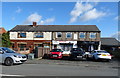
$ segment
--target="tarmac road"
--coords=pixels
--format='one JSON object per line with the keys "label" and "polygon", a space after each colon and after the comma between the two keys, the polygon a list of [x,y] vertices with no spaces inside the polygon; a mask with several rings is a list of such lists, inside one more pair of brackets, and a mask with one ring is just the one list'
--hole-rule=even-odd
{"label": "tarmac road", "polygon": [[[118,76],[118,70],[119,66],[118,66],[117,62],[94,62],[78,61],[67,61],[55,60],[34,60],[35,63],[34,63],[31,61],[26,62],[25,64],[10,66],[3,66],[2,64],[2,74],[12,75],[27,76]],[[49,61],[49,63],[47,63],[48,61]],[[50,64],[50,61],[52,61],[51,62]]]}

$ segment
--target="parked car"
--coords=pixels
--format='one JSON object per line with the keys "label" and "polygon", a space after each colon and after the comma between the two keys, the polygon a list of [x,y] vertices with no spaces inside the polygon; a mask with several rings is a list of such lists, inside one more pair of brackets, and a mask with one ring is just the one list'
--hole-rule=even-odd
{"label": "parked car", "polygon": [[11,48],[1,47],[0,48],[0,63],[2,63],[8,66],[10,66],[14,64],[21,64],[27,60],[27,59],[26,55],[21,54],[17,53],[14,52],[16,51],[9,49]]}
{"label": "parked car", "polygon": [[112,57],[111,57],[110,53],[106,52],[108,51],[102,50],[93,50],[90,54],[89,58],[92,58],[94,60],[103,60],[110,61]]}
{"label": "parked car", "polygon": [[62,52],[64,52],[60,49],[52,49],[50,52],[50,58],[59,59],[63,58],[62,57]]}
{"label": "parked car", "polygon": [[62,52],[62,55],[65,57],[69,57],[71,53],[70,50],[66,50]]}
{"label": "parked car", "polygon": [[84,57],[85,53],[82,49],[83,48],[71,48],[73,49],[69,52],[71,52],[70,55],[70,60],[77,59],[83,59],[81,60],[85,59],[85,55]]}

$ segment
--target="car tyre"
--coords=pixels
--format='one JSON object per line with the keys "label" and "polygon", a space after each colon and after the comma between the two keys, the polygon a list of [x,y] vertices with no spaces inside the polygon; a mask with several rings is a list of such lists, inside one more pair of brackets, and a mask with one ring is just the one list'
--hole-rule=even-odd
{"label": "car tyre", "polygon": [[13,64],[13,59],[11,58],[6,58],[4,64],[7,66],[12,66]]}

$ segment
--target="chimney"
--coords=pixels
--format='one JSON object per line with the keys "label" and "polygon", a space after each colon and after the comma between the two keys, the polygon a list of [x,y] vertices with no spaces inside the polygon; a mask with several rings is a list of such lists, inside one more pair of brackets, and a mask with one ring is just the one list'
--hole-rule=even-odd
{"label": "chimney", "polygon": [[37,26],[37,22],[33,22],[33,26]]}

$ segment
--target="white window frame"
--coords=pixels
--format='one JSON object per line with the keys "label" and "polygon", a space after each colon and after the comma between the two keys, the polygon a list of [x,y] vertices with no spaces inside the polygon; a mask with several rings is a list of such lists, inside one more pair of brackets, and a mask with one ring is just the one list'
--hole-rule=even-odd
{"label": "white window frame", "polygon": [[66,34],[66,39],[67,37],[68,39],[67,35],[69,33],[71,34],[71,37],[68,37],[71,38],[72,38],[72,33],[73,32],[68,32]]}
{"label": "white window frame", "polygon": [[[89,38],[94,39],[96,39],[96,33],[90,33]],[[91,35],[95,35],[95,38],[92,38]]]}
{"label": "white window frame", "polygon": [[[27,37],[27,33],[25,32],[18,32],[17,34],[17,38],[26,38]],[[23,33],[25,34],[25,37],[20,37],[20,34]]]}
{"label": "white window frame", "polygon": [[86,38],[86,33],[85,32],[80,32],[79,34],[79,38],[82,38],[80,37],[81,33],[85,34],[84,35],[84,38]]}
{"label": "white window frame", "polygon": [[[42,32],[35,32],[34,35],[34,38],[44,38],[44,33]],[[35,34],[37,34],[38,33],[42,33],[43,35],[43,37],[36,37]]]}
{"label": "white window frame", "polygon": [[[62,36],[62,32],[56,32],[56,38],[61,38]],[[58,37],[58,33],[61,33],[61,37]]]}

